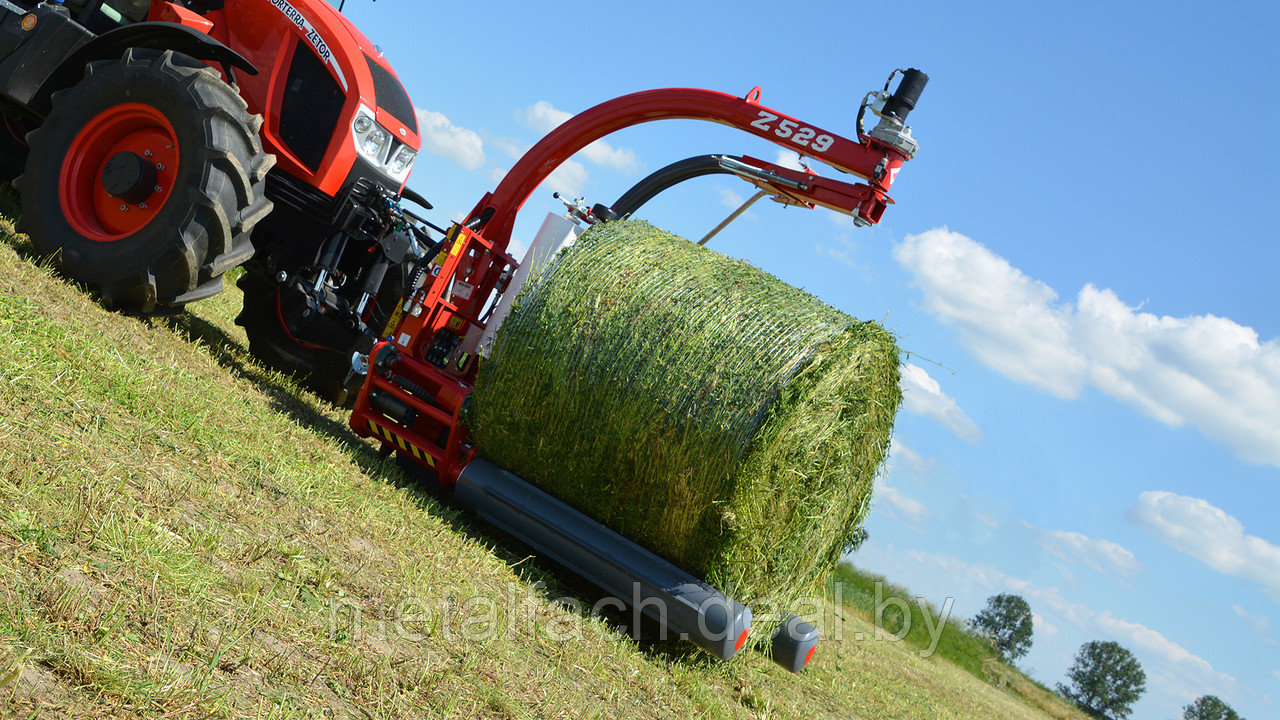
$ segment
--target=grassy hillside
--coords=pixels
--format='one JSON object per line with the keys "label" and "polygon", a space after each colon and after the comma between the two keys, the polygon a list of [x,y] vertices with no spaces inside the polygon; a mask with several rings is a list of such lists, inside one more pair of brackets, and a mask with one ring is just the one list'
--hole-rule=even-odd
{"label": "grassy hillside", "polygon": [[[989,665],[998,658],[993,646],[970,634],[948,608],[944,617],[932,604],[922,604],[910,590],[891,583],[882,576],[860,570],[847,563],[842,563],[832,575],[832,595],[845,606],[874,623],[877,603],[881,605],[880,624],[884,632],[902,639],[903,644],[917,651],[934,653],[979,678],[987,678]],[[907,602],[908,613],[901,611],[902,606],[885,598],[900,598]]]}
{"label": "grassy hillside", "polygon": [[[831,576],[831,594],[848,611],[875,625],[877,603],[881,604],[879,626],[884,633],[901,638],[901,646],[945,661],[983,681],[991,683],[1020,698],[1028,705],[1041,711],[1048,717],[1065,720],[1085,717],[1073,706],[1065,702],[1057,694],[1000,661],[993,645],[969,633],[960,620],[948,610],[944,614],[906,588],[890,583],[882,576],[859,569],[848,563],[842,563]],[[886,602],[886,598],[899,598],[908,602],[909,613],[903,613],[898,605]]]}
{"label": "grassy hillside", "polygon": [[519,547],[474,526],[469,516],[439,502],[347,430],[344,417],[248,358],[244,336],[231,322],[241,300],[234,288],[174,319],[138,320],[105,311],[74,286],[57,279],[20,254],[25,243],[2,221],[0,254],[0,717],[43,718],[553,718],[682,717],[747,718],[1066,718],[1039,709],[939,657],[923,658],[912,644],[873,641],[873,627],[855,610],[825,609],[835,621],[807,673],[790,676],[756,653],[724,665],[670,643],[637,643],[556,597],[576,592]]}

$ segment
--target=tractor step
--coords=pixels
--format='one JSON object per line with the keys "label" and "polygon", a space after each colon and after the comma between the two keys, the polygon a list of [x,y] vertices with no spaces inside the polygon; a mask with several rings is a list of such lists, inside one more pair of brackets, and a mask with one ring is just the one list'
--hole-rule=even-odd
{"label": "tractor step", "polygon": [[233,268],[243,264],[255,255],[256,247],[246,238],[230,250],[211,259],[203,269],[211,277],[216,277]]}
{"label": "tractor step", "polygon": [[168,305],[179,306],[209,298],[221,292],[223,288],[223,277],[219,275],[188,292],[178,296],[169,301]]}

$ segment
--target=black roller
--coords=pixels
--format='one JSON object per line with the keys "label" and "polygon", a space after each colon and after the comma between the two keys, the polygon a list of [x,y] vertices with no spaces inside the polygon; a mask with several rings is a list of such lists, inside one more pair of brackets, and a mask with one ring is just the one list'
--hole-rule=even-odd
{"label": "black roller", "polygon": [[820,638],[820,631],[811,624],[791,614],[778,628],[771,640],[771,657],[777,664],[794,673],[802,671],[812,657]]}
{"label": "black roller", "polygon": [[464,468],[455,487],[455,499],[491,523],[631,607],[637,620],[641,612],[671,631],[723,659],[729,659],[742,648],[751,628],[752,611],[709,585],[512,474],[483,459],[476,459]]}

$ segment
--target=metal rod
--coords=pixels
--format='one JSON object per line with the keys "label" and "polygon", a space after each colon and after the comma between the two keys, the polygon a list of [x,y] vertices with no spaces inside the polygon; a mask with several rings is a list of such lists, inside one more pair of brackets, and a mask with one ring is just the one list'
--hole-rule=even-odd
{"label": "metal rod", "polygon": [[736,174],[746,177],[751,177],[767,181],[771,183],[798,190],[807,190],[808,186],[801,182],[790,179],[764,169],[756,167],[729,157],[720,157],[719,162],[722,167]]}
{"label": "metal rod", "polygon": [[750,198],[698,242],[700,246],[704,245],[717,234],[748,209],[752,205],[761,198],[769,194],[766,190],[760,190]]}

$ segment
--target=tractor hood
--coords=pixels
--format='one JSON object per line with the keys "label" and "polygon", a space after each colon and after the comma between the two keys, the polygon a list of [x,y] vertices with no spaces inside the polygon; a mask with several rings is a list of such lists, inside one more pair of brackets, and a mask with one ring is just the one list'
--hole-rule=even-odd
{"label": "tractor hood", "polygon": [[257,78],[243,80],[252,107],[267,118],[263,140],[277,156],[280,169],[333,196],[349,182],[358,165],[368,170],[385,185],[402,188],[421,144],[414,106],[392,68],[369,38],[325,0],[227,0],[224,13],[232,45],[260,68],[273,68]]}

